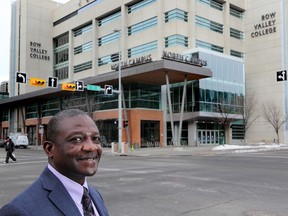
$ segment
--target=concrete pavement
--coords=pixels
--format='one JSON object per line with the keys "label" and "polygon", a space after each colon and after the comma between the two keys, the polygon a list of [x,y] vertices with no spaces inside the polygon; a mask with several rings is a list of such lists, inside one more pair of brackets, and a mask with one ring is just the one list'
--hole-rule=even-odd
{"label": "concrete pavement", "polygon": [[209,155],[217,153],[217,152],[211,150],[215,147],[219,145],[202,145],[200,146],[184,146],[174,147],[176,146],[170,147],[165,147],[145,148],[131,150],[130,148],[127,153],[124,153],[112,152],[111,148],[103,148],[103,154],[108,155],[130,156],[171,156],[192,155]]}

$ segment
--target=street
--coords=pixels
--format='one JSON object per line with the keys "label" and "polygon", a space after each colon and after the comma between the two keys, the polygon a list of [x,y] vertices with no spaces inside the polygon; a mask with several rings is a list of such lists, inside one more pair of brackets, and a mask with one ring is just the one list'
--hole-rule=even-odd
{"label": "street", "polygon": [[[288,188],[287,184],[288,174],[288,150],[282,151],[271,151],[252,153],[226,154],[179,155],[121,156],[104,153],[96,176],[88,178],[89,183],[100,191],[111,216],[211,216],[288,216]],[[0,152],[0,169],[1,173],[0,184],[0,207],[9,201],[37,178],[47,163],[46,156],[40,148],[16,149],[17,162],[4,163],[5,151],[1,147]]]}

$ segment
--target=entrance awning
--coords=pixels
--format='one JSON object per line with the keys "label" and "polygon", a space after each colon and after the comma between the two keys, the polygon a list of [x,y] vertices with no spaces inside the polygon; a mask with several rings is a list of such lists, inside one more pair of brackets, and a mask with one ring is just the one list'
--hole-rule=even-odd
{"label": "entrance awning", "polygon": [[[166,73],[168,73],[170,84],[174,83],[183,82],[186,75],[188,81],[193,80],[198,80],[204,78],[211,77],[212,73],[210,69],[196,66],[190,64],[168,60],[160,60],[156,61],[129,68],[123,69],[121,71],[121,79],[123,84],[128,83],[140,83],[160,85],[166,85]],[[113,85],[118,83],[119,72],[117,71],[107,73],[98,75],[99,76],[87,78],[87,83],[90,82],[99,85],[109,84]]]}
{"label": "entrance awning", "polygon": [[[187,81],[194,80],[198,80],[203,78],[207,78],[212,76],[212,72],[210,69],[197,66],[181,62],[163,59],[164,60],[155,61],[148,63],[128,68],[121,70],[121,80],[123,84],[128,83],[140,83],[160,85],[166,85],[166,75],[168,75],[170,84],[181,82],[183,82],[187,77]],[[55,95],[59,96],[64,95],[71,94],[71,92],[61,90],[61,85],[59,85],[58,88],[47,88],[40,90],[4,99],[0,100],[0,109],[2,110],[8,107],[11,108],[16,106],[23,105],[40,100],[46,100],[50,98],[55,98]],[[118,84],[119,71],[113,71],[105,73],[92,77],[81,79],[86,84],[103,86],[106,84],[111,85]]]}

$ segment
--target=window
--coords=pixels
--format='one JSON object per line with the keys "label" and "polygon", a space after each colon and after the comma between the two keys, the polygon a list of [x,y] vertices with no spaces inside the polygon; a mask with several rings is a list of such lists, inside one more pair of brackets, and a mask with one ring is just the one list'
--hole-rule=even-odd
{"label": "window", "polygon": [[233,124],[232,127],[232,139],[235,139],[239,140],[244,139],[245,135],[244,130],[244,125],[239,125]]}
{"label": "window", "polygon": [[109,23],[119,18],[120,18],[121,14],[121,11],[119,11],[117,12],[102,18],[98,20],[98,25],[99,27]]}
{"label": "window", "polygon": [[175,46],[180,45],[178,46],[188,47],[188,37],[186,37],[182,35],[176,34],[177,35],[173,35],[165,38],[165,45],[166,49],[168,47]]}
{"label": "window", "polygon": [[128,49],[128,58],[135,57],[133,56],[137,56],[147,53],[149,53],[157,49],[157,41],[152,41],[152,42],[145,44],[135,47]]}
{"label": "window", "polygon": [[230,28],[230,36],[234,38],[242,40],[243,38],[243,32],[233,28]]}
{"label": "window", "polygon": [[216,51],[222,53],[224,52],[224,48],[219,46],[215,45],[205,42],[198,40],[196,40],[196,47],[200,47],[211,50]]}
{"label": "window", "polygon": [[59,47],[65,44],[69,43],[69,34],[67,33],[54,39],[55,45],[55,47]]}
{"label": "window", "polygon": [[198,0],[199,2],[204,3],[215,9],[223,11],[223,3],[218,2],[214,0]]}
{"label": "window", "polygon": [[240,57],[238,58],[243,58],[244,56],[242,55],[244,54],[238,51],[232,50],[231,49],[230,54],[231,56]]}
{"label": "window", "polygon": [[50,116],[54,116],[56,113],[60,111],[60,109],[59,102],[56,100],[53,100],[45,102],[41,105],[42,114],[42,117]]}
{"label": "window", "polygon": [[53,26],[55,26],[73,17],[77,15],[78,13],[78,11],[74,11],[76,12],[72,12],[71,14],[66,15],[66,16],[61,18],[58,20],[54,22],[53,21]]}
{"label": "window", "polygon": [[[83,7],[80,8],[80,9],[73,12],[65,16],[54,22],[53,21],[53,26],[55,26],[75,16],[93,7],[97,4],[101,2],[103,0],[94,0],[94,1],[88,4]],[[86,1],[89,2],[89,0]],[[79,2],[80,4],[80,1]]]}
{"label": "window", "polygon": [[231,7],[230,10],[230,15],[231,15],[240,19],[243,19],[243,14],[244,12],[237,9]]}
{"label": "window", "polygon": [[88,32],[90,32],[92,29],[92,24],[90,24],[92,23],[88,24],[78,29],[74,30],[74,37],[76,37]]}
{"label": "window", "polygon": [[[103,0],[95,0],[91,2],[92,3],[87,4],[83,7],[78,10],[78,12],[79,14],[93,7],[97,4],[101,2]],[[85,1],[89,2],[89,0],[87,0]]]}
{"label": "window", "polygon": [[37,104],[29,104],[31,105],[27,105],[26,108],[26,117],[27,119],[32,118],[37,118]]}
{"label": "window", "polygon": [[[113,62],[115,61],[112,61],[113,54],[111,55],[104,56],[100,58],[98,58],[98,66],[100,66],[112,63]],[[120,57],[116,58],[119,59],[119,58]],[[118,54],[117,56],[119,56]]]}
{"label": "window", "polygon": [[54,74],[57,78],[58,77],[59,80],[67,79],[69,77],[68,74],[69,76],[68,71],[68,61],[67,63],[60,67],[55,67],[54,70]]}
{"label": "window", "polygon": [[99,47],[103,45],[108,44],[114,41],[119,40],[120,34],[119,36],[119,32],[112,32],[114,33],[104,36],[103,37],[98,39],[98,45]]}
{"label": "window", "polygon": [[140,32],[153,27],[157,25],[157,17],[153,17],[153,18],[147,20],[136,24],[129,27],[128,28],[128,35],[130,35],[134,34],[138,32]]}
{"label": "window", "polygon": [[55,61],[54,70],[54,76],[58,77],[59,80],[66,79],[68,78],[68,71],[69,51],[69,34],[67,33],[63,35],[54,39],[54,47],[55,45],[54,52],[54,63]]}
{"label": "window", "polygon": [[222,34],[223,32],[223,25],[209,20],[199,16],[196,16],[196,25],[203,27],[208,29]]}
{"label": "window", "polygon": [[89,42],[88,42],[82,45],[78,46],[74,48],[74,55],[81,54],[79,53],[87,52],[92,50],[92,41],[91,41]]}
{"label": "window", "polygon": [[188,22],[188,12],[178,9],[174,9],[174,10],[169,11],[165,13],[165,21],[166,23],[173,20],[181,20],[185,22]]}
{"label": "window", "polygon": [[74,73],[77,73],[82,71],[87,70],[92,68],[92,61],[90,61],[74,66]]}
{"label": "window", "polygon": [[2,113],[2,122],[5,121],[9,121],[9,113],[8,108],[7,110],[3,110]]}
{"label": "window", "polygon": [[128,14],[136,11],[140,9],[156,2],[156,0],[143,0],[135,4],[129,6],[128,9]]}

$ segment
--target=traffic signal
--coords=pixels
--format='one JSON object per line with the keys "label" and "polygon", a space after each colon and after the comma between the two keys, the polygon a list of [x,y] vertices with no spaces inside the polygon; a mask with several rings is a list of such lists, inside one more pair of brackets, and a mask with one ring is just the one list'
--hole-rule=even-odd
{"label": "traffic signal", "polygon": [[71,91],[76,91],[76,85],[71,83],[62,83],[62,90]]}
{"label": "traffic signal", "polygon": [[46,85],[46,80],[37,78],[30,78],[30,85],[33,86],[45,87]]}
{"label": "traffic signal", "polygon": [[126,121],[123,121],[123,126],[124,128],[128,127],[128,120],[124,120]]}
{"label": "traffic signal", "polygon": [[117,118],[114,122],[114,125],[117,129],[118,125],[118,120]]}

